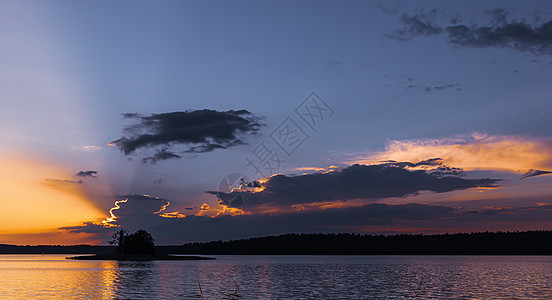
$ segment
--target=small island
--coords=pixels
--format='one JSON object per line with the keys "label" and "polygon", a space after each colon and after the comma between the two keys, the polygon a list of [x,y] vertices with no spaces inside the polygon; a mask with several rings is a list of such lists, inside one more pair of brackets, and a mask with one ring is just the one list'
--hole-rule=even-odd
{"label": "small island", "polygon": [[155,254],[154,239],[146,230],[139,230],[131,235],[125,230],[121,229],[121,230],[112,235],[112,241],[109,243],[117,246],[116,252],[111,254],[101,254],[66,257],[66,259],[81,260],[106,260],[129,261],[142,261],[165,260],[213,260],[216,258],[199,256],[185,256],[161,254]]}

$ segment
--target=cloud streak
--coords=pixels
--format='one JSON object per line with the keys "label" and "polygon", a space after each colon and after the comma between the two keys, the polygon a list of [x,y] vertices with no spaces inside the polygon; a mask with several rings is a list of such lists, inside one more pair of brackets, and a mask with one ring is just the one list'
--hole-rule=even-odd
{"label": "cloud streak", "polygon": [[396,86],[396,88],[404,89],[409,90],[416,90],[423,91],[428,93],[435,92],[439,92],[451,89],[458,91],[462,90],[459,83],[451,83],[435,85],[421,84],[416,84],[415,79],[417,78],[404,75],[399,76],[401,77],[395,78],[389,74],[385,74],[384,77],[391,80],[396,81],[393,83],[387,83],[383,85],[387,87]]}
{"label": "cloud streak", "polygon": [[249,135],[256,134],[262,125],[260,116],[254,115],[246,110],[240,110],[218,111],[206,109],[202,110],[193,110],[156,114],[146,116],[133,113],[122,114],[124,118],[136,120],[138,122],[124,128],[125,135],[109,144],[117,146],[123,154],[130,155],[141,149],[157,148],[156,154],[143,159],[144,163],[148,162],[153,163],[168,159],[177,159],[182,157],[171,149],[177,146],[185,146],[184,153],[199,153],[210,152],[216,149],[225,149],[245,143],[243,137]]}
{"label": "cloud streak", "polygon": [[521,179],[538,176],[550,174],[552,174],[552,172],[551,171],[535,170],[529,170],[528,172],[524,173],[520,179]]}

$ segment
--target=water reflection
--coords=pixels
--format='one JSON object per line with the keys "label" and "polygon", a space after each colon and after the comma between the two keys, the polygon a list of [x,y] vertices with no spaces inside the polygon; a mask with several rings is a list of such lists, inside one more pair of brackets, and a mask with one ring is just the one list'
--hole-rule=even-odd
{"label": "water reflection", "polygon": [[432,299],[455,298],[514,298],[519,299],[552,298],[552,257],[524,257],[504,256],[500,257],[450,256],[221,256],[215,261],[167,261],[145,262],[81,261],[68,261],[62,256],[28,256],[0,255],[0,299],[45,298],[116,299],[203,299],[219,299],[239,291],[243,299],[406,299],[415,298]]}

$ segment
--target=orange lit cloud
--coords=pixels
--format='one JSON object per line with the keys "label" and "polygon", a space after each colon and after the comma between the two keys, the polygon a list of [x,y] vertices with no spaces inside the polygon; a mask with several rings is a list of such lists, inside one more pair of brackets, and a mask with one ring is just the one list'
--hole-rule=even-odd
{"label": "orange lit cloud", "polygon": [[172,212],[160,214],[158,215],[165,218],[186,218],[186,215],[184,214],[182,214],[178,211],[174,212]]}
{"label": "orange lit cloud", "polygon": [[552,168],[552,143],[551,139],[525,137],[510,135],[499,135],[493,136],[474,133],[470,135],[439,139],[390,140],[383,151],[359,154],[345,162],[352,164],[374,164],[389,160],[400,161],[417,162],[433,158],[441,158],[446,164],[461,168],[467,171],[474,170],[496,170],[516,172],[525,172],[531,169],[539,170]]}
{"label": "orange lit cloud", "polygon": [[291,208],[296,211],[324,210],[334,208],[360,207],[360,206],[364,205],[363,201],[357,201],[354,200],[350,201],[331,201],[312,203],[308,203],[292,205]]}
{"label": "orange lit cloud", "polygon": [[206,203],[203,203],[199,211],[195,214],[195,216],[199,216],[208,217],[214,218],[227,215],[232,216],[237,216],[247,214],[246,212],[240,209],[227,206],[228,205],[222,205],[220,204],[216,206],[212,206]]}
{"label": "orange lit cloud", "polygon": [[119,210],[120,208],[119,203],[124,203],[128,201],[128,199],[123,199],[125,200],[115,201],[115,206],[109,210],[110,217],[109,217],[102,221],[102,224],[107,227],[114,227],[117,226],[110,223],[114,222],[117,218],[113,213],[114,210]]}
{"label": "orange lit cloud", "polygon": [[[118,225],[116,220],[120,218],[113,212],[122,208],[119,204],[123,203],[127,203],[129,199],[136,203],[136,201],[143,201],[148,202],[154,205],[161,205],[161,207],[158,211],[151,213],[154,215],[158,215],[164,218],[185,218],[187,215],[182,214],[178,211],[172,212],[164,212],[171,203],[170,201],[157,197],[153,197],[149,195],[139,195],[131,194],[133,195],[122,196],[126,199],[123,200],[115,201],[114,206],[109,211],[109,217],[104,220],[100,222],[92,222],[92,224],[100,226],[107,228],[120,226]],[[139,212],[143,212],[140,208]],[[147,214],[152,212],[146,212]]]}
{"label": "orange lit cloud", "polygon": [[[298,171],[311,172],[324,172],[324,173],[333,171],[337,169],[338,169],[338,167],[334,165],[330,165],[330,166],[325,168],[317,167],[302,167],[296,168],[294,169]],[[265,180],[266,182],[266,179]]]}
{"label": "orange lit cloud", "polygon": [[164,218],[184,218],[187,216],[183,214],[182,215],[179,211],[171,212],[167,212],[163,213],[161,212],[165,211],[170,204],[171,202],[167,200],[165,200],[166,202],[167,203],[163,205],[160,210],[154,213]]}

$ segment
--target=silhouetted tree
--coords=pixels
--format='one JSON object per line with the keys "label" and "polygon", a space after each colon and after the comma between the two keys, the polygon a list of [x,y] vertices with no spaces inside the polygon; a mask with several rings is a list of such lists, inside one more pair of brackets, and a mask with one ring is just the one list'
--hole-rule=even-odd
{"label": "silhouetted tree", "polygon": [[110,242],[109,240],[109,244],[117,246],[117,254],[154,254],[154,240],[151,234],[144,230],[139,230],[133,234],[129,234],[129,232],[121,228],[121,229],[113,234]]}
{"label": "silhouetted tree", "polygon": [[128,231],[124,230],[121,226],[121,229],[113,234],[112,235],[111,239],[109,242],[110,245],[114,245],[117,246],[117,250],[118,254],[124,254],[124,248],[123,246],[125,241],[125,237],[128,235]]}
{"label": "silhouetted tree", "polygon": [[128,254],[153,254],[155,249],[154,248],[154,240],[151,234],[144,230],[139,230],[135,233],[128,235],[123,236],[123,253]]}

